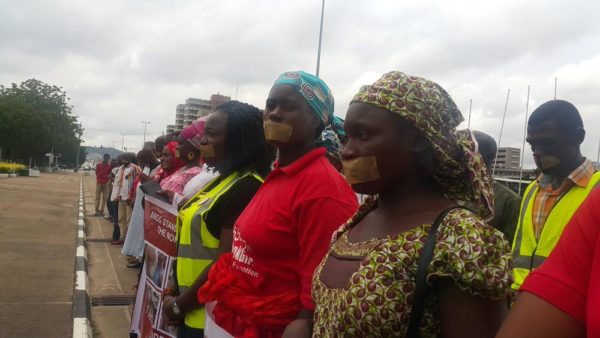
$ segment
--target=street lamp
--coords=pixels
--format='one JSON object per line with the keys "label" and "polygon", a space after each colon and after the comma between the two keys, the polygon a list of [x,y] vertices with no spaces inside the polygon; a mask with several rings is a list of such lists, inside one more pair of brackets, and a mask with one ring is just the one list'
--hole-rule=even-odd
{"label": "street lamp", "polygon": [[79,167],[79,159],[81,140],[82,132],[83,132],[81,123],[79,123],[77,133],[78,131],[78,140],[76,156],[75,161],[75,166],[74,171],[77,172]]}
{"label": "street lamp", "polygon": [[144,124],[144,132],[142,148],[144,147],[146,135],[146,129],[148,124],[151,124],[151,122],[147,121],[142,121],[140,122]]}
{"label": "street lamp", "polygon": [[322,0],[322,7],[320,23],[319,39],[318,44],[318,53],[317,57],[316,74],[314,74],[318,77],[319,76],[320,66],[321,43],[322,41],[323,22],[324,14],[325,0]]}
{"label": "street lamp", "polygon": [[122,144],[121,149],[122,147],[121,151],[124,151],[124,140],[125,134],[120,134],[122,137]]}

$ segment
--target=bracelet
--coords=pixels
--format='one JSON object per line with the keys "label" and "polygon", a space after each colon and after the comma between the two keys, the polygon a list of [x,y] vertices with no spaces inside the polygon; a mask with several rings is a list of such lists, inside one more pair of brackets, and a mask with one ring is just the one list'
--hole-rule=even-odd
{"label": "bracelet", "polygon": [[165,296],[173,296],[174,294],[174,288],[172,287],[167,287],[162,291],[161,295],[164,299]]}

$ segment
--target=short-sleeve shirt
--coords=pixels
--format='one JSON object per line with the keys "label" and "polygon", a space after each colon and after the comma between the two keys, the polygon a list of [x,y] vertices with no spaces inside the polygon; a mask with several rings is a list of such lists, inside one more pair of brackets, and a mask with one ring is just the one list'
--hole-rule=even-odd
{"label": "short-sleeve shirt", "polygon": [[[424,224],[405,232],[360,243],[348,242],[348,231],[376,206],[376,201],[367,200],[352,219],[334,234],[331,250],[352,252],[353,248],[368,246],[373,248],[365,257],[345,288],[330,288],[322,282],[320,277],[326,258],[320,263],[315,272],[313,282],[313,297],[316,304],[313,337],[406,337],[411,312],[420,255],[432,224]],[[462,291],[489,299],[499,300],[509,298],[511,278],[510,270],[511,258],[510,248],[502,233],[486,224],[483,220],[467,209],[453,209],[446,216],[438,228],[433,257],[428,270],[427,282],[435,290],[435,279],[448,278]],[[441,333],[441,322],[436,292],[431,292],[426,299],[421,328],[421,337],[439,337]]]}
{"label": "short-sleeve shirt", "polygon": [[96,179],[98,184],[104,184],[109,183],[110,175],[112,167],[109,162],[108,163],[101,162],[96,165],[95,175],[96,173]]}
{"label": "short-sleeve shirt", "polygon": [[600,311],[600,189],[596,189],[588,197],[580,207],[565,229],[556,247],[541,267],[533,271],[524,282],[521,291],[530,292],[545,300],[582,323],[586,326],[587,337],[600,337],[600,322],[598,318]]}
{"label": "short-sleeve shirt", "polygon": [[163,179],[160,183],[161,189],[166,190],[170,190],[180,195],[182,195],[185,187],[188,182],[202,171],[202,167],[195,166],[190,168],[183,168],[179,170],[171,175]]}
{"label": "short-sleeve shirt", "polygon": [[314,307],[311,296],[311,280],[315,268],[325,254],[333,231],[346,222],[356,210],[358,205],[354,192],[345,180],[325,158],[325,148],[316,148],[287,166],[281,167],[276,165],[247,207],[237,220],[234,227],[232,253],[234,271],[251,285],[258,295],[275,295],[283,293],[298,294],[301,306],[310,310]]}

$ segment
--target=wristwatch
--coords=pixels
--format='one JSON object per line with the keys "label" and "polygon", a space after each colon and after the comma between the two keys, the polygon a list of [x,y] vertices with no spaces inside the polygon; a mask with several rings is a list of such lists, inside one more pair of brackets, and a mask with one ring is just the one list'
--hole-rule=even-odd
{"label": "wristwatch", "polygon": [[172,307],[173,313],[178,316],[182,314],[182,312],[180,308],[178,306],[176,302],[177,301],[174,301]]}

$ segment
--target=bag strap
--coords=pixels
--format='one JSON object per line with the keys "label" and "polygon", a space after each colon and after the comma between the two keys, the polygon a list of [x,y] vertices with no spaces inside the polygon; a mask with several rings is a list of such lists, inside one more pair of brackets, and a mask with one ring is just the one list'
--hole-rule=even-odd
{"label": "bag strap", "polygon": [[424,312],[425,300],[429,290],[426,281],[428,268],[432,259],[436,242],[436,237],[437,231],[440,225],[450,211],[457,208],[464,208],[460,206],[452,206],[442,211],[436,218],[430,230],[420,257],[415,283],[415,290],[413,296],[413,302],[407,334],[407,338],[420,338],[420,326]]}

